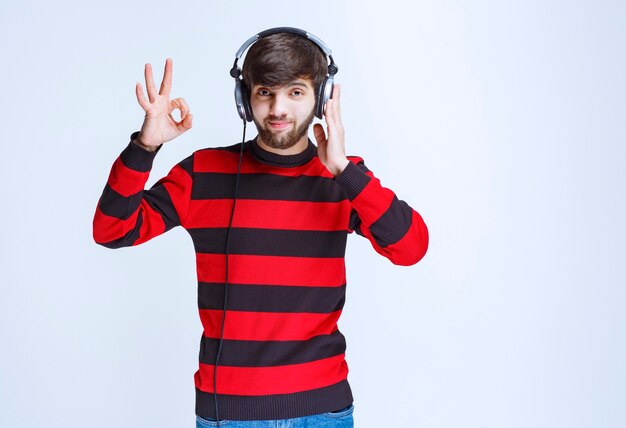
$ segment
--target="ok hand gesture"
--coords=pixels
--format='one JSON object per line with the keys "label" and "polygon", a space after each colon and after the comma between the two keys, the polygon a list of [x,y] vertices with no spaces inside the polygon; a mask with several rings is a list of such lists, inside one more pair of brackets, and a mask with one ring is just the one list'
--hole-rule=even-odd
{"label": "ok hand gesture", "polygon": [[[172,82],[172,60],[167,57],[164,75],[159,92],[157,94],[152,74],[152,67],[149,63],[145,65],[145,76],[148,98],[144,96],[141,84],[137,81],[136,88],[137,101],[145,112],[145,118],[140,133],[135,141],[146,150],[155,151],[160,145],[177,137],[192,127],[192,116],[189,112],[189,107],[183,98],[169,99]],[[181,114],[181,122],[176,122],[171,113],[177,108]]]}

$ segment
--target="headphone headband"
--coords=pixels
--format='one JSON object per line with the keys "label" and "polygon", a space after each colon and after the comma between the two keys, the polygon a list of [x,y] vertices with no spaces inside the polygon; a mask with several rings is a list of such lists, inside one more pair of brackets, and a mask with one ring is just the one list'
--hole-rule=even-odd
{"label": "headphone headband", "polygon": [[[242,56],[248,47],[260,39],[273,34],[282,33],[288,33],[295,34],[308,39],[314,43],[323,51],[325,55],[329,57],[332,65],[334,65],[334,61],[332,58],[332,51],[316,36],[301,29],[293,27],[277,27],[265,30],[248,39],[239,49],[236,54],[235,64],[235,68],[238,61]],[[339,70],[337,69],[332,73],[333,75]]]}

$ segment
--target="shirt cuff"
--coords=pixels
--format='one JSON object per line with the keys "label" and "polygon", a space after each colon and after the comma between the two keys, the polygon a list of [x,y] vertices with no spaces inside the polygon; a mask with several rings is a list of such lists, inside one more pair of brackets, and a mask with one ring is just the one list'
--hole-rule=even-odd
{"label": "shirt cuff", "polygon": [[340,174],[335,177],[335,181],[339,184],[348,195],[348,196],[351,201],[356,198],[363,189],[364,189],[371,179],[368,175],[352,162],[349,162],[348,164]]}
{"label": "shirt cuff", "polygon": [[127,167],[133,170],[141,172],[146,172],[151,170],[155,156],[162,146],[159,146],[153,153],[144,149],[132,141],[139,135],[140,131],[138,131],[131,134],[130,141],[127,147],[123,151],[120,156],[122,163]]}

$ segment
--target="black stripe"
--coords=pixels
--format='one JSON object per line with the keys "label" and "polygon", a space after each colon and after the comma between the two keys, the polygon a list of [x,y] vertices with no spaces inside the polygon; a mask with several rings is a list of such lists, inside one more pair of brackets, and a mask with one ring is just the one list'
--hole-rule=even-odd
{"label": "black stripe", "polygon": [[[240,311],[296,313],[300,312],[315,313],[328,313],[342,309],[345,302],[345,286],[335,287],[282,286],[237,284],[229,284],[228,297],[228,309]],[[198,309],[222,309],[224,298],[224,283],[214,283],[198,282]]]}
{"label": "black stripe", "polygon": [[150,190],[144,191],[144,198],[154,211],[160,214],[164,222],[166,231],[176,226],[180,225],[180,219],[167,190],[161,182],[157,182]]}
{"label": "black stripe", "polygon": [[128,219],[137,209],[142,201],[143,191],[139,191],[138,193],[125,197],[111,188],[107,183],[100,198],[100,210],[105,214],[109,216],[124,220]]}
{"label": "black stripe", "polygon": [[352,209],[350,214],[349,225],[349,229],[351,230],[355,230],[360,226],[361,222],[361,220],[356,211],[357,210]]}
{"label": "black stripe", "polygon": [[122,237],[112,241],[105,243],[99,243],[108,248],[114,249],[117,248],[132,246],[135,241],[139,238],[140,234],[141,227],[143,222],[143,216],[141,212],[137,216],[137,221],[134,228],[128,232]]}
{"label": "black stripe", "polygon": [[370,171],[366,165],[365,165],[363,161],[361,161],[359,162],[355,165],[364,172],[366,173],[370,172]]}
{"label": "black stripe", "polygon": [[[253,367],[266,367],[305,363],[342,354],[346,351],[346,341],[341,331],[337,330],[329,335],[320,335],[304,341],[251,341],[223,339],[222,350],[220,356],[220,366]],[[219,344],[219,339],[206,338],[203,334],[200,345],[199,362],[206,364],[215,364],[215,359]],[[228,315],[225,321],[228,322]]]}
{"label": "black stripe", "polygon": [[[232,228],[230,233],[229,254],[237,254],[325,258],[344,257],[347,235],[347,231],[315,231],[281,230],[249,228]],[[217,254],[225,253],[225,248],[227,228],[197,228],[199,229],[187,229],[193,240],[196,252]]]}
{"label": "black stripe", "polygon": [[189,175],[189,176],[193,178],[193,169],[194,155],[192,154],[178,164],[181,168],[185,170]]}
{"label": "black stripe", "polygon": [[[330,178],[311,176],[303,176],[293,177],[270,174],[241,174],[239,183],[238,198],[245,199],[302,201],[323,202],[337,202],[347,199],[346,193]],[[236,174],[218,173],[201,173],[195,172],[195,178],[196,182],[192,191],[192,199],[221,199],[233,197]]]}
{"label": "black stripe", "polygon": [[363,236],[364,236],[363,232],[361,228],[361,224],[360,222],[355,226],[354,230],[358,235]]}
{"label": "black stripe", "polygon": [[246,148],[251,155],[259,162],[269,165],[283,167],[293,167],[303,165],[309,162],[317,153],[317,149],[310,139],[308,140],[308,144],[306,149],[298,154],[286,155],[269,152],[260,147],[255,139],[248,144]]}
{"label": "black stripe", "polygon": [[[285,394],[277,394],[258,396],[247,396],[219,394],[219,389],[217,396],[219,419],[242,420],[272,420],[287,419],[329,412],[348,406],[353,402],[353,396],[348,381],[344,380],[333,385],[297,393]],[[214,394],[205,392],[196,388],[196,404],[195,411],[198,416],[205,418],[215,418],[215,407]]]}
{"label": "black stripe", "polygon": [[370,230],[374,238],[380,247],[385,247],[395,243],[402,239],[409,229],[412,222],[412,209],[406,202],[399,200],[394,196],[391,205],[381,217],[370,226]]}

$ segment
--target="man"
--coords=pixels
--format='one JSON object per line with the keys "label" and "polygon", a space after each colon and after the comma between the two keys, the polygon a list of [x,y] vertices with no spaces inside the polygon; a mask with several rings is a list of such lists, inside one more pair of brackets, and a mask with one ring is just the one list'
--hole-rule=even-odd
{"label": "man", "polygon": [[[154,158],[161,145],[192,128],[192,114],[183,98],[169,99],[172,82],[172,61],[167,58],[162,84],[157,94],[150,64],[145,66],[147,100],[139,83],[136,87],[137,100],[146,113],[141,131],[131,134],[131,141],[114,164],[94,217],[94,240],[110,248],[140,244],[180,224],[191,234],[196,253],[199,311],[204,330],[200,346],[200,366],[195,375],[197,427],[215,426],[227,419],[230,427],[274,426],[288,419],[292,427],[353,427],[353,398],[347,379],[346,342],[336,326],[344,304],[346,284],[344,257],[347,234],[355,231],[369,240],[376,251],[398,265],[414,265],[424,256],[428,245],[428,231],[420,215],[377,180],[360,157],[346,156],[340,107],[341,87],[335,85],[330,100],[322,97],[329,67],[321,44],[298,32],[269,31],[251,46],[243,67],[242,95],[258,131],[257,138],[233,146],[200,150],[183,160],[149,190],[143,190]],[[316,112],[324,112],[326,131],[320,123],[313,126],[317,147],[308,139],[308,130]],[[174,109],[181,110],[181,121],[175,121],[171,114]]]}

